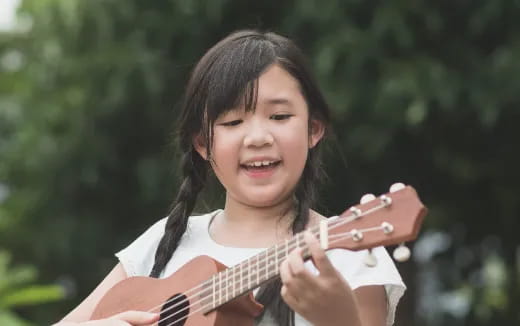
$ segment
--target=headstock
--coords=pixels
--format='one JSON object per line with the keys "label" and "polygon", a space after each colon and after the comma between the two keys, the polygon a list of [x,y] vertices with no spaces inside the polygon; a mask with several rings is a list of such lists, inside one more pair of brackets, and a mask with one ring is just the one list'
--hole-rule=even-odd
{"label": "headstock", "polygon": [[[369,249],[374,247],[398,244],[413,240],[417,237],[423,219],[427,212],[427,208],[423,205],[413,187],[397,183],[392,186],[389,193],[376,197],[370,194],[362,197],[361,203],[348,209],[339,216],[330,220],[328,224],[328,248],[342,248],[353,250]],[[394,257],[399,260],[408,254],[405,247],[394,252]]]}

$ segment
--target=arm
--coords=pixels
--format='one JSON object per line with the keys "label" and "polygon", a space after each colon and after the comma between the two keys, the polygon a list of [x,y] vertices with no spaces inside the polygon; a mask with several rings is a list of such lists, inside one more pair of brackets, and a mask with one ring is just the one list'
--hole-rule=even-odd
{"label": "arm", "polygon": [[385,289],[383,285],[373,285],[369,286],[363,286],[353,290],[357,300],[357,308],[362,324],[362,325],[373,326],[381,326],[386,325],[386,321],[388,310],[387,297]]}
{"label": "arm", "polygon": [[121,264],[119,262],[98,286],[93,291],[90,295],[73,310],[59,322],[53,326],[55,326],[96,325],[131,325],[148,325],[158,320],[159,315],[150,313],[130,311],[119,314],[105,321],[88,321],[97,304],[106,293],[111,288],[117,283],[127,278],[126,272]]}

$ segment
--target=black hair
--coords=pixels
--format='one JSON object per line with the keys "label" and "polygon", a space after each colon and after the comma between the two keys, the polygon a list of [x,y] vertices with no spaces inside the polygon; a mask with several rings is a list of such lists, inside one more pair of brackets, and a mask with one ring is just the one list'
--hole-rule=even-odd
{"label": "black hair", "polygon": [[[242,104],[247,111],[255,110],[258,79],[263,72],[273,64],[277,64],[299,82],[300,89],[309,109],[309,132],[311,127],[311,119],[320,121],[326,127],[329,122],[329,107],[306,66],[305,58],[299,48],[289,39],[271,32],[266,33],[250,30],[243,30],[231,34],[216,44],[202,57],[192,72],[186,91],[178,127],[178,142],[182,155],[181,167],[184,178],[169,214],[164,233],[155,254],[155,261],[150,276],[158,277],[175,251],[187,227],[188,219],[194,208],[198,194],[204,188],[210,166],[208,162],[199,155],[193,145],[193,139],[198,135],[202,136],[207,154],[207,158],[211,159],[211,149],[213,141],[213,124],[220,115]],[[294,193],[294,209],[296,213],[291,225],[291,232],[296,233],[304,230],[309,221],[309,211],[316,198],[316,186],[322,175],[321,163],[318,145],[310,149],[305,166]],[[280,293],[281,281],[278,279],[260,288],[256,298],[272,315],[280,326],[294,325],[294,313],[282,299]]]}

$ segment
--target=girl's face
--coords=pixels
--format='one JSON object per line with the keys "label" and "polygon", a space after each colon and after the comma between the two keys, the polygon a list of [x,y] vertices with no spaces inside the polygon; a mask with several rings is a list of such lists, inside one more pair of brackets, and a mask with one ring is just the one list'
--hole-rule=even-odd
{"label": "girl's face", "polygon": [[[306,102],[300,91],[299,83],[288,72],[276,65],[272,65],[259,77],[258,84],[257,105],[254,112],[247,112],[241,107],[221,115],[213,125],[212,167],[217,177],[227,191],[226,204],[231,200],[244,205],[258,207],[265,207],[277,205],[291,199],[292,194],[305,166],[309,148],[315,146],[323,135],[324,129],[322,123],[312,120],[309,126],[309,114]],[[194,140],[194,146],[202,157],[207,158],[206,149],[200,141]]]}

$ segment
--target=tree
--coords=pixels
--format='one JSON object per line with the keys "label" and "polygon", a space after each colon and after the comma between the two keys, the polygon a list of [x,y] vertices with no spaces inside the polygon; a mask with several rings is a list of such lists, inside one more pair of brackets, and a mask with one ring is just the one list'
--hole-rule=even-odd
{"label": "tree", "polygon": [[[518,134],[519,45],[518,3],[504,0],[482,2],[374,1],[183,1],[179,0],[131,1],[24,0],[20,12],[26,23],[26,30],[0,34],[0,195],[1,245],[16,253],[15,262],[32,262],[39,268],[42,280],[72,279],[79,289],[66,306],[31,311],[34,320],[53,321],[82,298],[115,262],[110,253],[122,248],[154,220],[165,215],[177,184],[175,151],[170,148],[177,105],[190,69],[207,48],[232,30],[246,27],[271,29],[292,37],[305,49],[333,108],[334,129],[327,169],[332,178],[324,189],[320,210],[332,214],[340,212],[367,191],[383,192],[397,179],[415,185],[430,209],[425,235],[417,244],[417,262],[401,266],[410,288],[399,315],[399,325],[482,324],[520,320],[514,304],[519,297],[517,245],[518,213],[519,156],[513,143]],[[456,310],[445,305],[449,299],[468,304]],[[210,193],[206,195],[219,201],[219,195]],[[428,301],[432,297],[446,299]]]}
{"label": "tree", "polygon": [[9,326],[27,326],[32,324],[18,316],[13,310],[16,308],[31,305],[42,304],[62,299],[64,295],[63,290],[59,285],[33,285],[36,278],[36,270],[30,266],[23,266],[14,268],[10,268],[9,264],[10,260],[10,255],[4,251],[0,251],[0,321],[2,325]]}

